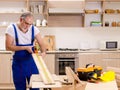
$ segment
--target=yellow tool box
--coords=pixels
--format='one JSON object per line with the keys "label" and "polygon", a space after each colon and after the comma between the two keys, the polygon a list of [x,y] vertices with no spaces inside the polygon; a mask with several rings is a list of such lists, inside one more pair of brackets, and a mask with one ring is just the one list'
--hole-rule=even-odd
{"label": "yellow tool box", "polygon": [[99,79],[97,78],[100,77],[102,72],[102,67],[98,66],[91,66],[93,67],[80,68],[77,69],[78,76],[80,80],[84,80],[85,81],[93,79],[95,80]]}

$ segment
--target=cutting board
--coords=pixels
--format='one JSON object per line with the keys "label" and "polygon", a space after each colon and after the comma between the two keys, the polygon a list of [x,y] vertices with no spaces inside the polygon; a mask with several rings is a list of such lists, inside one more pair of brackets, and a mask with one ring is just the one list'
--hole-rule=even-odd
{"label": "cutting board", "polygon": [[55,36],[53,35],[45,35],[44,38],[44,42],[46,46],[47,51],[51,51],[55,50]]}

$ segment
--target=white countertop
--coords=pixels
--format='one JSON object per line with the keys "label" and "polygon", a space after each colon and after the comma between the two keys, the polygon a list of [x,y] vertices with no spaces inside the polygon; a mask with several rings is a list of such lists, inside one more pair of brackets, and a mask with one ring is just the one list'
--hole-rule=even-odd
{"label": "white countertop", "polygon": [[[56,50],[52,51],[48,51],[45,53],[50,54],[64,53],[106,53],[104,52],[111,53],[120,53],[120,50],[115,50],[111,51],[113,50],[109,51],[105,50],[107,51],[96,50],[98,49],[94,49],[92,50],[85,50],[71,51],[60,51]],[[13,52],[12,51],[0,50],[0,53],[3,54],[12,54]]]}
{"label": "white countertop", "polygon": [[108,52],[113,53],[111,52],[118,53],[120,52],[120,50],[104,50],[104,51],[96,49],[92,49],[90,50],[84,50],[72,51],[54,51],[56,50],[52,51],[47,51],[48,54],[57,53],[101,53]]}
{"label": "white countertop", "polygon": [[13,52],[12,51],[0,50],[0,54],[12,54]]}

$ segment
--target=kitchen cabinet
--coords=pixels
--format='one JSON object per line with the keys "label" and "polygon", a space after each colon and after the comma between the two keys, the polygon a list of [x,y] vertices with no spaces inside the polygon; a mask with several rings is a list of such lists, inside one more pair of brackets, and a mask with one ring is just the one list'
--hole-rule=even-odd
{"label": "kitchen cabinet", "polygon": [[120,68],[120,53],[118,52],[113,52],[115,53],[109,52],[107,53],[102,53],[102,55],[103,59],[102,57],[103,66],[106,70],[106,66],[107,68],[108,66]]}
{"label": "kitchen cabinet", "polygon": [[55,74],[55,54],[53,53],[47,53],[45,57],[43,58],[47,67],[51,74]]}
{"label": "kitchen cabinet", "polygon": [[[47,0],[29,0],[28,3],[28,10],[34,14],[35,22],[34,24],[37,26],[46,26],[46,25],[41,24],[45,21],[47,24],[48,13],[47,8]],[[38,19],[40,23],[38,24],[40,25],[37,25],[37,23]],[[43,20],[44,20],[44,21],[43,21]]]}
{"label": "kitchen cabinet", "polygon": [[50,1],[48,0],[48,16],[49,14],[48,19],[48,26],[51,27],[82,27],[83,25],[84,15],[83,17],[84,9],[83,11],[84,7],[84,1],[71,1],[73,0],[69,1]]}
{"label": "kitchen cabinet", "polygon": [[102,54],[101,53],[91,52],[89,53],[79,53],[79,67],[85,67],[87,63],[88,64],[92,63],[99,66],[103,66],[103,63],[101,62],[102,58]]}
{"label": "kitchen cabinet", "polygon": [[11,23],[14,23],[18,21],[19,20],[19,16],[22,15],[20,14],[26,11],[30,11],[33,12],[35,19],[35,20],[34,24],[36,24],[35,22],[37,22],[35,21],[39,19],[42,23],[42,20],[47,19],[47,12],[46,14],[47,8],[47,0],[39,0],[41,1],[37,0],[0,0],[0,25],[1,27],[5,26],[5,27]]}
{"label": "kitchen cabinet", "polygon": [[120,27],[119,23],[120,21],[120,11],[119,13],[120,9],[120,1],[118,0],[113,1],[115,0],[111,1],[112,0],[106,0],[103,4],[104,8],[103,6],[103,12],[104,10],[103,15],[103,26],[105,26],[105,23],[108,22],[109,23],[109,27]]}
{"label": "kitchen cabinet", "polygon": [[6,90],[8,86],[8,88],[12,87],[13,89],[13,85],[12,74],[12,69],[11,65],[12,59],[12,54],[10,53],[0,53],[0,89],[5,89],[6,87]]}
{"label": "kitchen cabinet", "polygon": [[36,24],[39,19],[40,24],[36,26],[42,26],[42,21],[46,20],[47,26],[52,27],[87,27],[96,26],[103,27],[107,26],[111,27],[112,26],[120,27],[120,1],[118,0],[89,0],[81,1],[77,0],[77,1],[72,0],[68,1],[63,1],[45,0],[1,0],[0,3],[0,26],[6,26],[10,24],[11,23],[17,22],[18,19],[22,12],[27,11],[29,11],[33,13],[35,18],[34,24],[36,25]]}
{"label": "kitchen cabinet", "polygon": [[1,27],[9,25],[10,23],[17,22],[17,21],[19,17],[22,12],[26,11],[27,7],[27,1],[25,0],[0,0],[0,26],[3,26]]}
{"label": "kitchen cabinet", "polygon": [[[102,27],[115,26],[119,27],[120,25],[120,20],[119,22],[120,14],[120,1],[118,0],[93,0],[77,1],[59,1],[50,1],[48,0],[48,26],[51,27],[82,27],[88,27],[95,26]],[[113,10],[116,12],[114,13],[105,13],[107,9],[109,11]],[[112,25],[112,23],[114,24],[115,22],[115,25]],[[110,25],[107,25],[108,24]]]}
{"label": "kitchen cabinet", "polygon": [[84,27],[97,26],[102,26],[102,19],[103,19],[102,15],[103,1],[99,0],[86,0],[85,3],[85,12],[84,23]]}
{"label": "kitchen cabinet", "polygon": [[86,64],[92,63],[96,65],[102,66],[104,71],[107,69],[105,68],[109,66],[116,67],[120,68],[120,52],[114,52],[110,51],[106,52],[102,51],[103,52],[91,52],[83,53],[79,53],[79,67],[85,67]]}
{"label": "kitchen cabinet", "polygon": [[118,0],[86,0],[85,3],[85,12],[84,27],[96,26],[103,27],[119,27],[120,25],[119,26],[120,22],[119,24],[120,20],[120,15],[119,10],[120,12],[120,6],[119,8],[120,4],[120,1]]}

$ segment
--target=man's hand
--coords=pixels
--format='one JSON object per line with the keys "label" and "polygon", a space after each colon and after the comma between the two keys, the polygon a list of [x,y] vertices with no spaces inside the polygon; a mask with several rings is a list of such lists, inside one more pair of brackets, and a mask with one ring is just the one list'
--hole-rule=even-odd
{"label": "man's hand", "polygon": [[46,54],[47,53],[44,52],[40,53],[40,55],[44,58]]}
{"label": "man's hand", "polygon": [[29,53],[33,53],[32,47],[34,46],[25,46],[25,51],[26,49]]}

